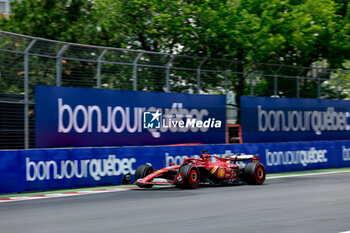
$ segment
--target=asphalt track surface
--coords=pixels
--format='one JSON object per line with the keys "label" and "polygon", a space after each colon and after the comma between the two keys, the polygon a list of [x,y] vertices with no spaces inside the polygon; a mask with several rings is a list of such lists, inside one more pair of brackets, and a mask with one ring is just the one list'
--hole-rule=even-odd
{"label": "asphalt track surface", "polygon": [[195,190],[184,190],[173,188],[142,190],[136,190],[69,197],[14,202],[0,203],[0,233],[6,233],[71,233],[130,232],[134,233],[161,232],[212,232],[216,233],[233,232],[300,232],[305,233],[318,232],[341,232],[350,231],[350,173],[342,173],[310,176],[269,179],[263,186],[244,186],[200,188]]}

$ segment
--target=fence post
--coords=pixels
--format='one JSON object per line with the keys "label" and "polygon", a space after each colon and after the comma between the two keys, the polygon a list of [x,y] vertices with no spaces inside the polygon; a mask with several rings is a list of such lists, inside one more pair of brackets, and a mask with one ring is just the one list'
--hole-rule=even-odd
{"label": "fence post", "polygon": [[277,91],[278,87],[278,80],[277,79],[278,77],[275,73],[274,78],[274,96],[277,97],[278,93],[278,89]]}
{"label": "fence post", "polygon": [[300,98],[300,76],[297,76],[296,79],[297,83],[296,86],[297,84],[296,91],[296,97],[299,98]]}
{"label": "fence post", "polygon": [[141,57],[142,57],[143,53],[139,53],[135,59],[134,58],[133,65],[133,90],[136,91],[137,91],[137,63]]}
{"label": "fence post", "polygon": [[[320,75],[318,71],[320,70],[318,68],[317,71],[317,98],[319,98],[320,100],[321,94],[321,90],[320,79]],[[322,72],[322,67],[321,70]]]}
{"label": "fence post", "polygon": [[24,139],[25,149],[28,149],[29,147],[29,114],[28,116],[29,108],[29,51],[33,46],[35,44],[36,40],[34,38],[26,48],[24,54],[24,89],[25,94],[24,99],[25,97],[24,110]]}
{"label": "fence post", "polygon": [[296,77],[297,81],[297,98],[300,98],[300,82],[301,76],[304,72],[305,68],[302,68]]}
{"label": "fence post", "polygon": [[339,99],[340,96],[339,91],[339,79],[336,79],[336,99]]}
{"label": "fence post", "polygon": [[172,63],[175,58],[176,55],[171,55],[171,57],[169,61],[167,62],[166,67],[166,92],[170,92],[170,71]]}
{"label": "fence post", "polygon": [[[249,74],[250,82],[250,96],[254,96],[254,92],[253,81],[252,75],[254,74]],[[244,72],[243,76],[245,77],[246,75]]]}
{"label": "fence post", "polygon": [[227,67],[225,69],[225,94],[229,93],[228,92],[229,85],[228,84],[228,76],[230,71],[230,67],[233,65],[234,61],[231,61]]}
{"label": "fence post", "polygon": [[101,61],[103,57],[106,53],[109,50],[105,49],[104,49],[98,58],[97,63],[97,88],[101,88]]}
{"label": "fence post", "polygon": [[201,69],[202,65],[206,62],[207,58],[205,57],[200,63],[197,67],[197,93],[200,94],[200,87],[201,89],[200,81]]}
{"label": "fence post", "polygon": [[229,93],[228,92],[228,72],[230,71],[226,70],[225,73],[225,86],[224,84],[225,88],[225,94]]}
{"label": "fence post", "polygon": [[69,45],[70,44],[64,44],[63,46],[57,54],[56,59],[56,86],[61,86],[62,78],[62,57],[66,50],[68,49]]}

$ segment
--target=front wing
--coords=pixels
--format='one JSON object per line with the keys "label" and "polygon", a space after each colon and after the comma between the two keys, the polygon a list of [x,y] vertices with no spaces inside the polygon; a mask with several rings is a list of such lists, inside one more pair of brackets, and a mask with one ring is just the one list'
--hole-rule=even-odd
{"label": "front wing", "polygon": [[143,178],[136,181],[135,182],[136,185],[141,186],[149,184],[150,185],[173,185],[174,183],[174,179],[177,173],[180,166],[181,165],[174,165],[176,166],[172,166],[161,169],[154,172]]}

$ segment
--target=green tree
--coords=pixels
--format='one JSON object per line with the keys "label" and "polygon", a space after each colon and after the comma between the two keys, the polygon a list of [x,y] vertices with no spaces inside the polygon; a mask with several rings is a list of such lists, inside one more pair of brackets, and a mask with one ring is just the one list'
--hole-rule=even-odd
{"label": "green tree", "polygon": [[[91,44],[98,43],[96,21],[94,5],[93,1],[75,0],[65,0],[61,1],[49,0],[25,0],[11,2],[11,13],[9,18],[1,18],[0,23],[0,29],[6,31],[50,39],[79,43]],[[4,77],[0,81],[3,85],[0,91],[5,92],[15,92],[20,89],[17,93],[23,93],[23,81],[18,81],[23,79],[24,70],[23,55],[10,56],[9,53],[2,52],[0,58],[0,68]],[[31,55],[29,65],[29,79],[30,85],[40,84],[55,85],[56,63],[53,58],[46,58]],[[69,86],[75,86],[80,82],[80,86],[94,86],[89,80],[94,73],[94,67],[86,62],[72,61],[64,61],[62,79],[63,84]],[[62,45],[52,43],[37,41],[32,48],[30,52],[35,53],[56,56]],[[3,38],[0,46],[15,50],[24,51],[31,40],[13,41],[11,37],[7,38]],[[89,52],[78,51],[74,52],[80,56],[85,56]],[[14,64],[10,66],[6,65],[8,63]],[[29,89],[33,92],[33,87]],[[17,83],[13,82],[17,79]],[[30,93],[32,97],[34,93]]]}
{"label": "green tree", "polygon": [[51,39],[81,43],[96,43],[96,38],[95,36],[97,31],[95,17],[95,11],[92,1],[78,0],[63,0],[59,1],[53,0],[17,0],[12,2],[11,3],[11,13],[9,18],[2,18],[0,21],[0,29],[7,31]]}

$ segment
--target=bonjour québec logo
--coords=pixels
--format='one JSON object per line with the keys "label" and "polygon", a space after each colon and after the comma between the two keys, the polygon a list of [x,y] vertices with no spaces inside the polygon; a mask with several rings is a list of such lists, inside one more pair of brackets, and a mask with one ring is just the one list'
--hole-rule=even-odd
{"label": "bonjour qu\u00e9bec logo", "polygon": [[193,118],[193,115],[177,114],[162,114],[158,109],[156,112],[152,111],[143,111],[143,129],[149,129],[172,128],[221,128],[222,124],[221,120],[217,120],[214,118],[209,118],[205,120],[200,119],[196,118]]}

